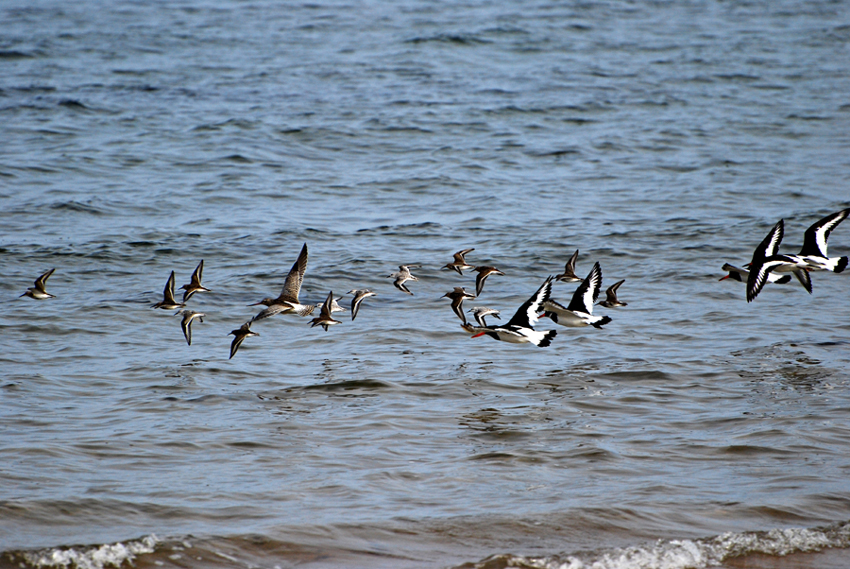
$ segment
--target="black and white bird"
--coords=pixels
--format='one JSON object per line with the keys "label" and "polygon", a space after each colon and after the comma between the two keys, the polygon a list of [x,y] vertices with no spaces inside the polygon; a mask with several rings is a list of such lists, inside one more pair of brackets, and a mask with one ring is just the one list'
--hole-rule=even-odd
{"label": "black and white bird", "polygon": [[799,255],[807,264],[810,271],[820,271],[825,270],[840,273],[848,266],[848,256],[829,258],[827,254],[827,245],[831,231],[850,215],[850,207],[837,212],[829,215],[821,219],[808,228],[804,235],[804,243]]}
{"label": "black and white bird", "polygon": [[377,296],[377,294],[368,289],[355,289],[348,292],[347,294],[352,294],[354,295],[351,302],[351,320],[354,320],[359,312],[360,306],[364,299],[373,296]]}
{"label": "black and white bird", "polygon": [[463,323],[468,322],[462,309],[462,304],[465,299],[473,299],[476,297],[466,292],[464,287],[454,287],[453,291],[447,293],[441,298],[445,298],[447,297],[451,299],[451,307],[455,314],[461,319]]}
{"label": "black and white bird", "polygon": [[579,282],[583,280],[575,274],[575,264],[580,250],[576,250],[565,265],[564,272],[555,276],[556,280],[564,282]]}
{"label": "black and white bird", "polygon": [[[746,282],[749,275],[749,270],[737,267],[727,263],[722,266],[722,270],[727,271],[728,274],[720,278],[719,281],[729,279],[741,282]],[[791,279],[791,275],[777,275],[772,273],[768,275],[768,283],[787,284]]]}
{"label": "black and white bird", "polygon": [[754,251],[752,260],[748,266],[749,274],[747,280],[747,289],[746,294],[747,302],[752,302],[758,295],[768,280],[768,276],[773,272],[792,272],[808,292],[812,294],[812,283],[807,269],[808,265],[804,259],[795,255],[782,255],[777,253],[784,234],[784,220],[780,219],[774,226]]}
{"label": "black and white bird", "polygon": [[566,307],[555,301],[550,299],[543,303],[544,314],[557,323],[567,327],[584,327],[589,325],[600,328],[612,320],[607,316],[593,316],[592,309],[599,295],[602,281],[602,274],[600,264],[596,262],[588,275],[582,282],[573,294],[570,304]]}
{"label": "black and white bird", "polygon": [[550,345],[552,340],[557,334],[557,330],[537,331],[532,327],[537,323],[542,304],[550,297],[553,278],[550,276],[530,298],[522,304],[512,318],[505,325],[487,326],[474,326],[468,322],[462,325],[465,330],[473,334],[473,338],[486,335],[498,340],[513,343],[530,343],[540,347],[546,347]]}
{"label": "black and white bird", "polygon": [[35,299],[41,300],[49,298],[56,298],[54,295],[47,293],[45,288],[47,279],[52,275],[56,268],[51,268],[51,269],[39,276],[34,282],[34,286],[27,289],[27,291],[18,298],[26,296]]}

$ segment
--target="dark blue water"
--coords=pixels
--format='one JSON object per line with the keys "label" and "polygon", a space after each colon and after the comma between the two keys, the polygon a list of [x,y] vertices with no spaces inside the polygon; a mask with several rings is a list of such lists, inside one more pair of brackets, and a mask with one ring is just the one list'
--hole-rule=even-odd
{"label": "dark blue water", "polygon": [[[847,172],[850,167],[850,13],[841,2],[521,3],[289,3],[211,1],[192,3],[6,2],[0,15],[0,377],[0,565],[101,567],[132,559],[136,566],[487,567],[845,567],[850,540],[849,429],[850,310],[847,274],[814,273],[811,296],[796,283],[769,286],[749,305],[741,282],[719,281],[725,261],[741,266],[779,218],[786,220],[782,252],[796,252],[809,225],[850,205]],[[628,307],[594,310],[613,319],[604,329],[569,329],[542,318],[537,328],[559,331],[548,349],[469,337],[443,295],[457,285],[474,290],[474,275],[439,270],[457,250],[471,248],[470,264],[498,266],[479,298],[464,304],[497,307],[505,320],[578,249],[581,277],[599,261],[605,287],[626,278],[618,294]],[[379,294],[326,332],[295,315],[261,320],[232,360],[228,333],[260,311],[247,305],[278,293],[304,242],[310,255],[300,299],[311,302],[366,286]],[[191,297],[188,308],[206,313],[187,346],[174,311],[152,310],[172,269],[179,289],[202,258],[207,292]],[[422,264],[407,296],[386,277],[401,264]],[[19,297],[36,277],[54,266],[45,301]],[[850,254],[850,226],[841,225],[830,235],[830,255]],[[567,304],[576,284],[555,283],[552,296]]]}

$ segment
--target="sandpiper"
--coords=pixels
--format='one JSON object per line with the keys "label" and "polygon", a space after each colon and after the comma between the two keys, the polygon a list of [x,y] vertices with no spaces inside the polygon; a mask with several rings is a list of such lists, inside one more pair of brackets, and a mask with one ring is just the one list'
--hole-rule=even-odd
{"label": "sandpiper", "polygon": [[331,291],[323,304],[322,302],[320,316],[316,317],[311,320],[311,328],[317,325],[321,325],[326,332],[331,325],[342,323],[339,321],[332,318],[332,307],[335,300]]}
{"label": "sandpiper", "polygon": [[56,298],[55,296],[46,292],[45,287],[46,280],[52,275],[56,268],[52,268],[40,276],[34,281],[34,286],[27,289],[27,291],[18,298],[25,296],[35,299],[41,300],[49,298]]}
{"label": "sandpiper", "polygon": [[619,301],[617,294],[618,288],[626,281],[624,279],[617,282],[606,289],[606,300],[600,302],[599,304],[607,308],[611,308],[627,306],[628,303]]}
{"label": "sandpiper", "polygon": [[305,242],[296,261],[291,268],[286,278],[281,294],[276,298],[267,297],[250,306],[263,305],[268,307],[256,315],[251,321],[261,320],[282,313],[294,313],[302,317],[311,314],[317,306],[312,304],[301,305],[298,299],[308,260],[308,250]]}
{"label": "sandpiper", "polygon": [[179,303],[174,299],[175,276],[174,270],[172,271],[165,285],[163,293],[163,300],[153,305],[152,308],[158,308],[171,310],[184,307],[186,303]]}
{"label": "sandpiper", "polygon": [[557,330],[535,331],[532,326],[538,321],[538,315],[542,305],[550,297],[553,277],[550,276],[530,298],[522,304],[508,323],[504,325],[477,327],[467,323],[461,325],[463,329],[473,334],[473,338],[486,335],[498,340],[514,343],[531,343],[539,347],[546,347],[550,345],[552,340],[557,334]]}
{"label": "sandpiper", "polygon": [[462,304],[464,299],[472,299],[476,297],[466,292],[464,287],[454,287],[453,291],[447,293],[441,298],[445,298],[447,297],[451,299],[451,308],[460,319],[464,323],[468,322],[462,309]]}
{"label": "sandpiper", "polygon": [[191,345],[192,341],[192,335],[191,326],[193,321],[196,319],[203,323],[203,317],[207,315],[205,313],[197,312],[190,310],[181,310],[174,315],[182,315],[181,327],[188,345]]}
{"label": "sandpiper", "polygon": [[583,280],[575,274],[575,264],[580,250],[576,250],[565,265],[564,272],[555,276],[556,280],[564,282],[579,282]]}
{"label": "sandpiper", "polygon": [[478,266],[473,269],[478,272],[476,279],[476,296],[479,296],[483,290],[485,280],[492,274],[504,275],[505,274],[493,266]]}
{"label": "sandpiper", "polygon": [[[330,309],[331,313],[342,312],[348,311],[343,307],[339,303],[339,301],[342,300],[342,297],[333,298]],[[313,305],[317,308],[321,308],[324,303],[320,303]]]}
{"label": "sandpiper", "polygon": [[353,289],[346,294],[354,294],[351,303],[351,320],[353,321],[359,311],[362,301],[366,298],[372,296],[377,296],[377,294],[368,289]]}
{"label": "sandpiper", "polygon": [[491,314],[494,318],[501,319],[499,315],[501,311],[486,307],[473,307],[467,312],[472,312],[474,317],[476,321],[481,327],[487,327],[485,317]]}
{"label": "sandpiper", "polygon": [[259,334],[250,330],[251,321],[245,323],[238,329],[231,331],[228,335],[233,335],[235,336],[231,344],[230,355],[229,360],[233,357],[246,337],[255,336],[259,336]]}
{"label": "sandpiper", "polygon": [[464,258],[465,254],[475,250],[472,248],[468,248],[454,253],[452,262],[445,265],[441,269],[446,269],[453,270],[462,275],[462,270],[472,269],[474,267],[467,264]]}
{"label": "sandpiper", "polygon": [[544,314],[557,323],[567,327],[582,327],[590,325],[600,328],[612,320],[607,316],[592,316],[592,309],[597,299],[600,291],[602,279],[601,265],[596,262],[588,275],[574,293],[569,306],[565,307],[556,301],[549,299],[543,303]]}
{"label": "sandpiper", "polygon": [[418,278],[414,276],[410,273],[410,268],[417,268],[421,266],[412,264],[410,265],[399,265],[399,271],[391,274],[386,278],[395,278],[393,285],[400,290],[408,294],[413,295],[413,293],[403,284],[409,280],[418,281]]}
{"label": "sandpiper", "polygon": [[186,303],[187,300],[197,292],[209,292],[210,290],[201,284],[204,262],[205,261],[201,260],[192,275],[190,283],[182,286],[181,289],[185,290],[183,297],[183,303]]}

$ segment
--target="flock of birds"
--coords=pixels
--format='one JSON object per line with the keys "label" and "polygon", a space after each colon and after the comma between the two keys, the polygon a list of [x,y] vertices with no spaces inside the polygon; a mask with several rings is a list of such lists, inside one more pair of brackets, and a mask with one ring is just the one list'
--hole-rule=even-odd
{"label": "flock of birds", "polygon": [[[568,259],[563,273],[548,277],[529,299],[522,304],[506,324],[487,325],[485,318],[489,316],[501,320],[500,311],[484,306],[476,306],[470,309],[477,324],[468,323],[462,302],[480,297],[487,277],[506,274],[492,266],[474,266],[467,263],[465,258],[474,248],[457,251],[452,260],[441,268],[462,274],[465,269],[477,272],[474,295],[459,286],[442,296],[451,300],[451,308],[462,322],[461,327],[475,338],[486,335],[497,340],[513,343],[530,343],[540,347],[549,346],[557,334],[556,330],[541,331],[533,329],[540,317],[547,317],[557,324],[575,328],[590,326],[601,328],[613,320],[608,316],[595,316],[592,311],[601,291],[602,275],[600,263],[596,262],[584,280],[574,273],[579,250]],[[746,297],[748,302],[754,300],[768,282],[782,284],[790,282],[792,272],[811,295],[812,291],[810,272],[817,271],[841,272],[848,266],[848,256],[828,258],[827,243],[831,231],[850,215],[850,207],[820,219],[807,229],[804,236],[804,245],[798,255],[780,254],[778,249],[784,234],[784,220],[780,219],[754,251],[751,262],[741,269],[727,263],[722,266],[729,273],[719,280],[731,279],[747,283]],[[249,306],[265,305],[265,308],[230,334],[234,336],[230,349],[230,359],[234,356],[245,339],[259,334],[250,329],[253,323],[282,313],[306,317],[319,310],[319,314],[310,321],[311,327],[320,326],[326,331],[333,325],[341,323],[332,316],[345,310],[331,291],[321,304],[301,304],[299,296],[307,265],[308,253],[306,242],[287,275],[281,294],[275,298],[267,297]],[[175,315],[182,315],[181,326],[188,345],[192,342],[191,326],[196,319],[202,322],[206,314],[184,308],[187,302],[195,293],[211,291],[202,285],[204,263],[202,259],[191,276],[191,282],[181,287],[184,291],[181,303],[175,299],[175,272],[171,272],[163,291],[163,299],[151,307],[168,310],[180,309]],[[419,279],[410,272],[421,265],[399,265],[399,270],[389,275],[395,288],[409,295],[414,295],[405,283]],[[566,306],[551,298],[553,281],[580,283]],[[34,285],[21,295],[40,300],[56,297],[46,291],[46,282],[56,269],[51,269],[37,278]],[[364,299],[378,294],[368,289],[354,289],[345,294],[353,294],[350,306],[351,320],[355,320]],[[625,278],[608,287],[605,300],[598,304],[606,308],[616,308],[628,305],[618,299],[617,292]]]}

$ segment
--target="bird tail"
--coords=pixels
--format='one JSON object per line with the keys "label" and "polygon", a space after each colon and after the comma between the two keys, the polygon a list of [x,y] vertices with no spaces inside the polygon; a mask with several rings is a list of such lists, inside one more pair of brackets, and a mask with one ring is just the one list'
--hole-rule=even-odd
{"label": "bird tail", "polygon": [[607,324],[613,320],[607,315],[602,317],[602,319],[596,322],[592,323],[593,327],[601,329],[605,324]]}
{"label": "bird tail", "polygon": [[551,343],[552,339],[557,335],[557,330],[551,330],[546,332],[540,341],[536,345],[539,347],[548,347]]}

